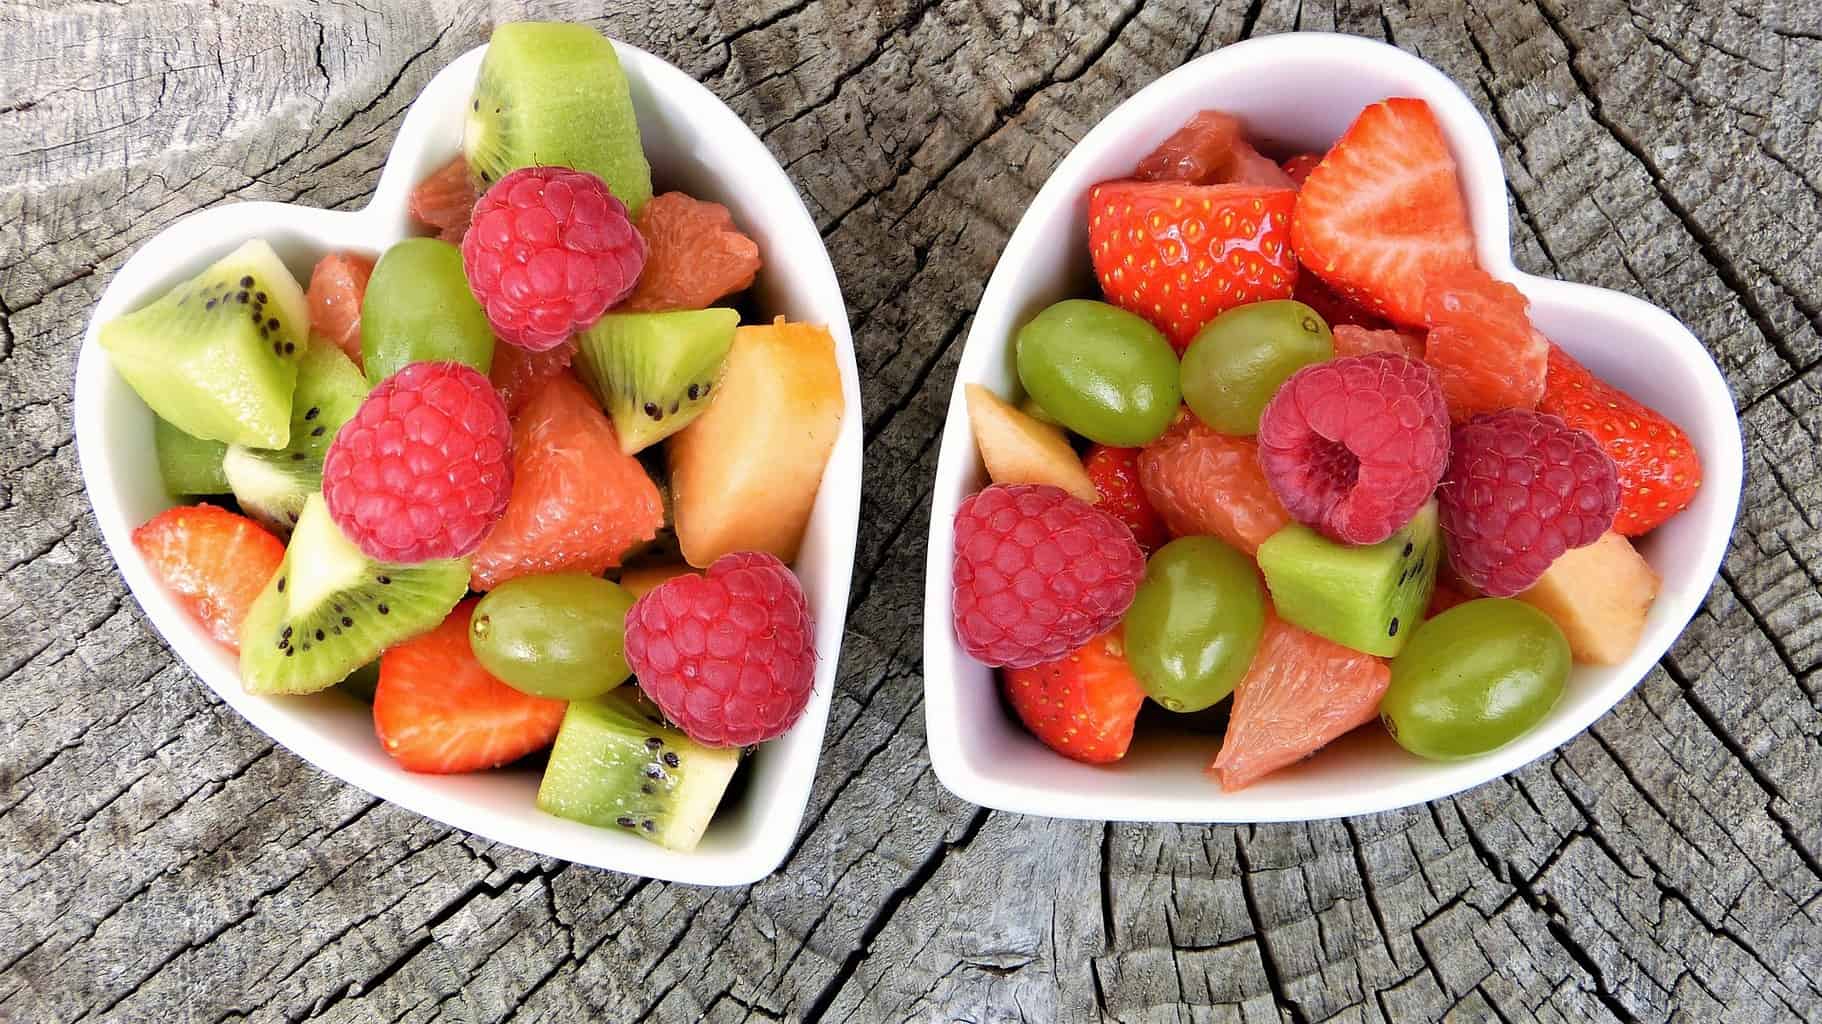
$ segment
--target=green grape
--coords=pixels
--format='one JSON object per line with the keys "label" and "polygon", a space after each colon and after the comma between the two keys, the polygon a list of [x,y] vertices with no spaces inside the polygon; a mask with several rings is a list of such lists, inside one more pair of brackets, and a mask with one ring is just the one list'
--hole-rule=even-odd
{"label": "green grape", "polygon": [[1171,712],[1201,711],[1230,694],[1246,671],[1260,643],[1265,619],[1265,601],[1251,560],[1215,537],[1193,536],[1171,541],[1150,558],[1144,579],[1124,619],[1126,652],[1130,665],[1149,696]]}
{"label": "green grape", "polygon": [[1531,606],[1512,599],[1481,599],[1463,603],[1421,624],[1391,665],[1391,683],[1381,703],[1381,718],[1400,746],[1422,757],[1447,760],[1470,757],[1498,749],[1537,725],[1561,697],[1571,666],[1571,652],[1562,631],[1550,618]]}
{"label": "green grape", "polygon": [[1222,313],[1199,331],[1182,359],[1181,383],[1184,399],[1199,419],[1218,432],[1242,436],[1256,435],[1262,410],[1286,379],[1303,366],[1334,358],[1333,339],[1328,325],[1311,307],[1293,300],[1272,300],[1238,307]]}
{"label": "green grape", "polygon": [[463,268],[460,250],[450,243],[430,238],[408,238],[386,250],[372,272],[361,307],[361,339],[364,368],[370,383],[376,384],[410,363],[429,360],[462,362],[485,374],[490,368],[495,341],[485,313],[470,291]]}
{"label": "green grape", "polygon": [[1048,307],[1018,331],[1015,342],[1018,375],[1027,393],[1049,417],[1075,433],[1107,445],[1135,447],[1159,438],[1177,412],[1180,401],[1178,359],[1160,332],[1138,316],[1099,301],[1066,300]]}
{"label": "green grape", "polygon": [[481,665],[505,683],[530,695],[577,701],[597,696],[618,686],[631,674],[624,653],[625,617],[635,598],[616,583],[579,573],[519,577],[503,583],[480,601],[472,615],[470,645]]}

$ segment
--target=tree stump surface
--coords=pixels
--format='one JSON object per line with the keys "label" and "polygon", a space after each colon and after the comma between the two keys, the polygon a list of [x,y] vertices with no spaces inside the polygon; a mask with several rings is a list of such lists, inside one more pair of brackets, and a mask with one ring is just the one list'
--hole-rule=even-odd
{"label": "tree stump surface", "polygon": [[[1822,1019],[1822,726],[1815,671],[1822,658],[1822,401],[1822,3],[1587,2],[1366,4],[1255,0],[1249,4],[863,3],[841,0],[621,4],[344,0],[114,5],[40,2],[0,7],[0,680],[0,1021],[1087,1021],[1773,1021]],[[676,63],[734,106],[787,166],[825,237],[848,298],[864,383],[867,471],[851,617],[822,761],[796,847],[780,872],[746,889],[682,887],[567,865],[441,827],[318,772],[252,728],[195,679],[147,624],[99,538],[80,479],[69,405],[76,353],[90,308],[128,254],[184,213],[252,198],[356,209],[369,197],[406,107],[438,68],[486,38],[492,22],[526,16],[585,19]],[[941,788],[925,754],[920,665],[921,588],[930,481],[961,339],[1008,232],[1056,162],[1114,104],[1189,58],[1245,36],[1326,28],[1392,40],[1460,81],[1494,126],[1509,178],[1514,251],[1524,269],[1635,293],[1674,312],[1710,346],[1739,403],[1748,450],[1746,494],[1725,566],[1690,628],[1629,698],[1553,755],[1456,798],[1372,817],[1294,825],[1177,827],[1055,821],[979,810]]]}

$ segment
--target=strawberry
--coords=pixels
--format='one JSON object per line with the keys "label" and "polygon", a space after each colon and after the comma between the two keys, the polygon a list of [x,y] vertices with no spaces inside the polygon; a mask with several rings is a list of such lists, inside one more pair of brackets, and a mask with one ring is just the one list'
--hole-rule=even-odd
{"label": "strawberry", "polygon": [[1293,244],[1299,261],[1344,296],[1403,325],[1423,325],[1425,277],[1438,270],[1474,264],[1473,237],[1454,161],[1441,129],[1425,101],[1396,97],[1368,106],[1309,174],[1298,196],[1292,228]]}
{"label": "strawberry", "polygon": [[383,655],[373,702],[374,725],[384,750],[409,772],[458,773],[496,767],[544,748],[554,740],[568,705],[562,701],[531,696],[510,687],[486,671],[472,653],[468,633],[476,599],[459,604],[436,630],[392,648]]}
{"label": "strawberry", "polygon": [[1424,340],[1424,358],[1437,371],[1453,422],[1461,423],[1477,414],[1513,408],[1533,409],[1544,392],[1548,342],[1532,328],[1528,314],[1528,300],[1512,285],[1495,279],[1474,265],[1437,271],[1429,279],[1423,306],[1428,331]]}
{"label": "strawberry", "polygon": [[1298,268],[1289,247],[1290,217],[1297,198],[1294,190],[1234,184],[1199,186],[1175,182],[1112,181],[1090,189],[1090,250],[1096,274],[1109,301],[1149,320],[1182,352],[1202,326],[1224,310],[1248,303],[1291,296]]}
{"label": "strawberry", "polygon": [[238,651],[241,624],[254,601],[283,561],[284,544],[254,521],[212,505],[197,505],[169,508],[136,529],[131,538],[153,575],[176,597],[178,603],[219,642]]}
{"label": "strawberry", "polygon": [[1282,163],[1281,168],[1295,183],[1300,188],[1316,165],[1322,161],[1322,154],[1310,153],[1302,153],[1293,156]]}
{"label": "strawberry", "polygon": [[1549,344],[1544,394],[1537,408],[1593,435],[1617,465],[1620,488],[1620,504],[1613,528],[1622,535],[1635,536],[1649,532],[1689,505],[1702,481],[1701,462],[1685,432],[1662,415],[1594,375],[1557,346]]}
{"label": "strawberry", "polygon": [[1047,746],[1069,758],[1094,765],[1115,762],[1126,754],[1145,694],[1125,658],[1118,628],[1095,638],[1059,660],[1027,668],[1005,670],[1004,683],[1008,700],[1028,729]]}
{"label": "strawberry", "polygon": [[1141,549],[1148,555],[1171,538],[1161,516],[1151,505],[1141,484],[1138,461],[1141,449],[1112,447],[1097,444],[1092,446],[1084,462],[1084,467],[1099,496],[1098,505],[1128,526]]}

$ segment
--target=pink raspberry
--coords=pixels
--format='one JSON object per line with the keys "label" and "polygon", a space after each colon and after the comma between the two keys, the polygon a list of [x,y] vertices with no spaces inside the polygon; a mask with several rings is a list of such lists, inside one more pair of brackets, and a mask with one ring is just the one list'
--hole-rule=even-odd
{"label": "pink raspberry", "polygon": [[1130,529],[1112,515],[1050,485],[995,485],[965,499],[956,515],[954,529],[953,610],[955,631],[967,654],[990,667],[1025,668],[1056,660],[1118,624],[1132,601],[1146,564]]}
{"label": "pink raspberry", "polygon": [[485,375],[454,361],[412,363],[374,387],[355,414],[338,432],[326,453],[323,468],[323,494],[331,517],[349,539],[368,556],[381,561],[404,563],[464,556],[475,550],[507,505],[512,483],[511,432],[505,407]]}
{"label": "pink raspberry", "polygon": [[1488,596],[1507,597],[1528,589],[1565,550],[1590,544],[1611,528],[1620,501],[1616,466],[1594,438],[1553,415],[1526,410],[1508,410],[1476,416],[1454,430],[1447,479],[1439,490],[1440,518],[1450,565],[1464,581]]}
{"label": "pink raspberry", "polygon": [[472,224],[462,240],[463,265],[468,282],[498,338],[529,351],[550,350],[589,326],[632,291],[646,260],[646,246],[622,203],[596,175],[561,167],[530,167],[511,172],[490,187],[474,207]]}
{"label": "pink raspberry", "polygon": [[1268,483],[1293,518],[1340,542],[1359,545],[1378,543],[1411,519],[1431,496],[1448,462],[1448,411],[1434,370],[1401,354],[1377,352],[1307,366],[1287,379],[1262,412],[1258,435],[1261,465]]}
{"label": "pink raspberry", "polygon": [[761,551],[726,554],[715,561],[704,576],[682,575],[665,582],[639,599],[627,613],[625,652],[642,691],[693,740],[711,746],[747,746],[780,736],[803,715],[813,688],[816,660],[813,623],[799,581],[777,557]]}

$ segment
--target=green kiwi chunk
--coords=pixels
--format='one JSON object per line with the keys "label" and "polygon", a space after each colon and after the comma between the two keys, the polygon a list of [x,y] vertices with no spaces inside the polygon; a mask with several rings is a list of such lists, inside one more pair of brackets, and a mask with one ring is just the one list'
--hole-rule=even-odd
{"label": "green kiwi chunk", "polygon": [[421,361],[456,361],[486,374],[490,371],[495,340],[485,313],[468,286],[459,248],[447,242],[431,238],[410,238],[386,249],[372,271],[362,303],[360,330],[364,369],[369,382],[376,385],[408,364]]}
{"label": "green kiwi chunk", "polygon": [[719,307],[700,310],[605,315],[580,336],[577,365],[583,378],[611,418],[623,452],[634,454],[682,429],[708,407],[733,341],[740,316],[733,310]]}
{"label": "green kiwi chunk", "polygon": [[1278,614],[1289,622],[1348,647],[1382,657],[1396,657],[1419,622],[1430,601],[1442,552],[1436,502],[1432,500],[1406,525],[1378,545],[1354,546],[1334,541],[1295,523],[1270,536],[1260,547],[1256,556]]}
{"label": "green kiwi chunk", "polygon": [[210,441],[192,437],[160,417],[154,416],[154,440],[160,473],[168,492],[174,496],[209,495],[226,494],[231,490],[223,465],[227,446],[217,441]]}
{"label": "green kiwi chunk", "polygon": [[349,357],[334,345],[324,344],[312,347],[301,361],[293,400],[289,444],[276,450],[228,446],[222,460],[223,473],[243,511],[282,537],[289,534],[302,512],[306,499],[321,489],[323,458],[340,427],[356,413],[368,390],[368,382]]}
{"label": "green kiwi chunk", "polygon": [[240,664],[243,687],[251,694],[307,694],[334,686],[393,646],[437,627],[466,592],[470,566],[468,559],[435,560],[409,565],[387,564],[370,559],[340,533],[320,495],[311,495],[304,505],[279,570],[254,602],[242,627]]}
{"label": "green kiwi chunk", "polygon": [[594,29],[573,23],[523,22],[500,25],[493,31],[472,98],[464,135],[464,156],[481,192],[512,170],[530,166],[557,165],[590,172],[602,178],[612,193],[635,215],[652,195],[650,167],[644,155],[627,80],[611,42]]}
{"label": "green kiwi chunk", "polygon": [[117,372],[159,417],[195,439],[270,448],[287,444],[291,399],[299,361],[307,346],[308,313],[302,289],[268,243],[253,239],[141,309],[105,323],[98,338]]}
{"label": "green kiwi chunk", "polygon": [[739,748],[706,748],[665,723],[657,708],[632,686],[622,686],[598,698],[571,702],[551,752],[536,799],[537,808],[556,816],[601,827],[622,830],[675,850],[693,850],[705,831],[740,761]]}

